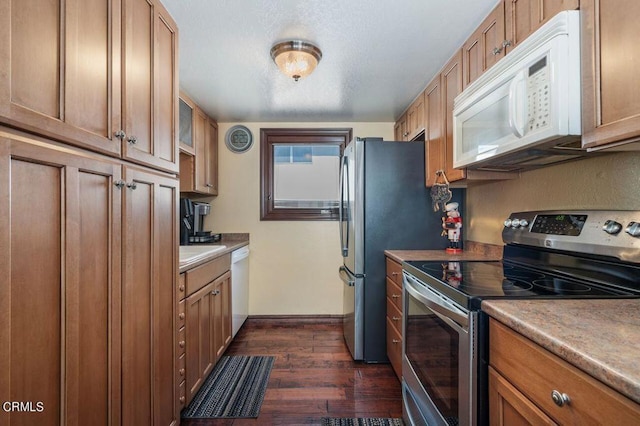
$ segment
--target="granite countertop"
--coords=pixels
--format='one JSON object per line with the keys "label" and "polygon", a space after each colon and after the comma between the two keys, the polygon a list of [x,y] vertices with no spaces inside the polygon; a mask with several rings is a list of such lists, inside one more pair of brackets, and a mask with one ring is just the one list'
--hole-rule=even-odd
{"label": "granite countertop", "polygon": [[501,260],[502,256],[502,246],[466,241],[463,252],[459,254],[450,254],[445,252],[445,250],[385,250],[385,255],[400,263],[407,261],[488,261]]}
{"label": "granite countertop", "polygon": [[501,322],[583,371],[640,404],[640,299],[614,299],[566,300],[487,300],[482,302],[482,310]]}
{"label": "granite countertop", "polygon": [[218,246],[222,245],[226,246],[225,249],[216,251],[205,257],[199,257],[195,260],[190,262],[184,263],[181,262],[179,266],[179,272],[182,273],[214,259],[229,253],[239,248],[249,244],[249,233],[237,233],[235,234],[222,234],[221,240],[213,244],[197,244],[197,246]]}

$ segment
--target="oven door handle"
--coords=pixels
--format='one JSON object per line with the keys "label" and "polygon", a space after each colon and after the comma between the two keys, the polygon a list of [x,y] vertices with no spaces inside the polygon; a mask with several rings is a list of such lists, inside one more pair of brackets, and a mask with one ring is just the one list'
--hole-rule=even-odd
{"label": "oven door handle", "polygon": [[443,304],[444,301],[435,293],[431,290],[427,288],[424,289],[433,294],[426,294],[417,290],[414,286],[410,277],[405,276],[405,288],[408,293],[432,311],[444,321],[455,329],[459,333],[468,333],[469,320],[468,316],[454,311]]}

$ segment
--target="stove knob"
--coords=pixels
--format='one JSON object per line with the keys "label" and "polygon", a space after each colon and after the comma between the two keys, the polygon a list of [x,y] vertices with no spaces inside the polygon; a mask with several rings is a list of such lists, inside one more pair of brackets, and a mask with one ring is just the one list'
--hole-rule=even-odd
{"label": "stove knob", "polygon": [[520,220],[516,218],[511,221],[511,226],[515,229],[517,229],[520,225],[521,224]]}
{"label": "stove knob", "polygon": [[624,231],[633,237],[640,237],[640,222],[630,222]]}
{"label": "stove knob", "polygon": [[613,220],[607,220],[603,226],[603,230],[609,234],[611,235],[615,235],[619,233],[622,229],[622,225],[619,223]]}
{"label": "stove knob", "polygon": [[506,227],[510,227],[512,222],[511,219],[508,219],[504,221],[504,226]]}

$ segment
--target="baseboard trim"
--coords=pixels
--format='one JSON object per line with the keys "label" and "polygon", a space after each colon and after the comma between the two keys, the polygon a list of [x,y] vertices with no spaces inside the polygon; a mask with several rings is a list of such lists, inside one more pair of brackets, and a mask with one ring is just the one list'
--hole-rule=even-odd
{"label": "baseboard trim", "polygon": [[249,315],[247,319],[252,321],[268,323],[273,323],[277,322],[286,323],[312,323],[316,324],[320,323],[335,324],[343,323],[343,315]]}

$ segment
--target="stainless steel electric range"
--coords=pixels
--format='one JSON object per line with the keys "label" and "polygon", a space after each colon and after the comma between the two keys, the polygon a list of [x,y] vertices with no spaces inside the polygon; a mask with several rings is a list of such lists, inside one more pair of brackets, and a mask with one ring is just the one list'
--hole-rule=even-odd
{"label": "stainless steel electric range", "polygon": [[488,423],[487,384],[488,349],[488,318],[481,310],[481,300],[497,298],[640,298],[640,211],[538,211],[513,213],[504,223],[502,235],[505,244],[502,261],[458,261],[440,262],[410,261],[403,264],[404,307],[403,374],[404,421],[416,425],[483,425]]}

